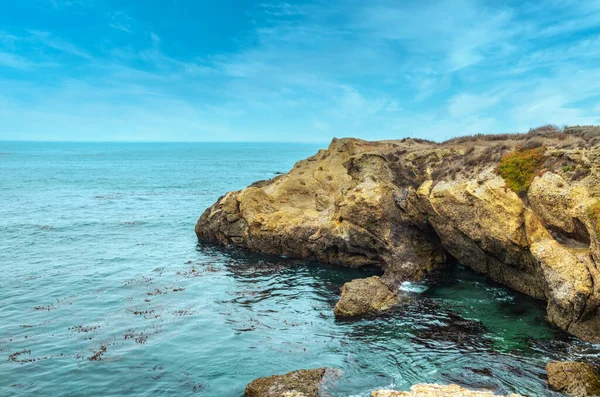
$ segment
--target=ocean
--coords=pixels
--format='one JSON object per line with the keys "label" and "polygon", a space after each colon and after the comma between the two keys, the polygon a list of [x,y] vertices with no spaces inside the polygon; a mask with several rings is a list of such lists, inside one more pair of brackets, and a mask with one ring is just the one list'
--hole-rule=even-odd
{"label": "ocean", "polygon": [[431,283],[403,285],[412,300],[380,316],[351,321],[336,321],[332,312],[343,282],[379,273],[377,269],[348,269],[289,258],[267,257],[198,243],[193,228],[202,211],[223,194],[290,169],[295,162],[317,152],[319,145],[258,143],[44,143],[0,142],[0,396],[242,396],[245,385],[255,378],[304,368],[335,367],[340,375],[325,390],[331,396],[367,396],[375,388],[408,389],[412,384],[426,382],[453,383],[505,393],[514,392],[532,396],[554,396],[546,387],[544,365],[550,360],[597,356],[597,348],[562,333],[544,322],[544,304],[505,288],[455,265]]}

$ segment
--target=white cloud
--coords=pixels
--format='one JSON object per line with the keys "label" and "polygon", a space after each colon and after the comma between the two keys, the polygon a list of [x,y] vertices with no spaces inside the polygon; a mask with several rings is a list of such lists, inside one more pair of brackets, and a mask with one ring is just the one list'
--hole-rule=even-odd
{"label": "white cloud", "polygon": [[498,93],[492,93],[491,92],[481,95],[468,94],[464,93],[456,95],[450,98],[448,106],[448,111],[451,116],[455,118],[459,118],[469,116],[476,116],[480,111],[488,110],[498,103],[505,94],[504,92]]}
{"label": "white cloud", "polygon": [[398,101],[394,100],[392,100],[386,105],[385,110],[389,112],[398,112],[404,110],[400,105]]}
{"label": "white cloud", "polygon": [[132,33],[131,22],[132,19],[126,15],[122,12],[115,12],[110,15],[110,19],[109,26],[114,29],[128,33]]}
{"label": "white cloud", "polygon": [[349,86],[341,86],[341,94],[335,98],[337,106],[333,108],[332,113],[334,116],[342,118],[351,118],[356,119],[371,116],[380,111],[384,108],[387,102],[386,98],[378,98],[368,99],[361,94],[357,89]]}
{"label": "white cloud", "polygon": [[269,15],[281,17],[282,16],[292,16],[303,15],[305,12],[302,7],[283,2],[284,3],[264,3],[260,5],[264,10],[265,13]]}
{"label": "white cloud", "polygon": [[59,51],[65,53],[87,59],[91,59],[91,56],[85,51],[81,49],[73,44],[69,42],[53,36],[51,33],[41,31],[31,30],[29,32],[34,40],[38,41],[48,47]]}
{"label": "white cloud", "polygon": [[27,59],[14,54],[0,51],[0,66],[18,69],[27,69],[35,66],[35,64],[31,62]]}
{"label": "white cloud", "polygon": [[[28,85],[12,85],[14,94],[3,93],[6,108],[15,112],[10,125],[31,134],[49,122],[55,134],[61,134],[59,126],[102,135],[101,126],[114,133],[155,137],[177,131],[188,138],[195,131],[209,139],[223,133],[229,140],[239,136],[251,139],[279,138],[279,134],[289,134],[289,140],[327,138],[331,135],[356,135],[374,140],[408,135],[442,139],[464,133],[513,131],[551,122],[556,124],[595,121],[598,103],[593,100],[600,87],[599,57],[600,37],[594,30],[600,23],[600,7],[589,2],[561,0],[522,4],[512,8],[503,3],[466,0],[403,2],[376,0],[369,2],[330,2],[298,6],[291,3],[266,3],[252,9],[253,30],[245,36],[233,37],[235,50],[214,53],[190,44],[185,54],[178,53],[182,42],[199,38],[180,37],[176,43],[160,30],[161,24],[136,20],[117,10],[101,10],[108,34],[95,42],[103,48],[77,46],[77,37],[70,41],[57,32],[31,31],[29,35],[0,31],[0,65],[32,77]],[[36,86],[35,68],[77,63],[80,80],[59,77],[52,84]],[[18,121],[29,107],[32,117]],[[122,45],[116,48],[111,40],[115,36]],[[57,1],[58,8],[71,2]],[[6,122],[1,131],[10,131]]]}
{"label": "white cloud", "polygon": [[505,10],[490,10],[477,1],[461,0],[442,1],[394,4],[394,6],[380,5],[368,6],[360,15],[357,26],[377,37],[402,43],[404,49],[410,54],[416,55],[430,62],[439,59],[446,65],[450,72],[459,70],[478,63],[484,59],[489,52],[488,47],[495,47],[505,39],[513,36],[515,32],[512,14]]}
{"label": "white cloud", "polygon": [[120,83],[100,85],[91,84],[78,80],[68,80],[54,88],[50,88],[40,91],[33,87],[26,87],[19,83],[0,81],[3,87],[8,87],[12,92],[19,91],[27,93],[27,100],[18,100],[0,93],[0,116],[3,121],[3,128],[10,130],[15,134],[14,138],[28,140],[97,140],[99,136],[104,140],[126,141],[130,140],[161,141],[173,139],[174,132],[177,140],[233,140],[242,138],[240,134],[232,133],[225,122],[220,121],[207,111],[203,111],[190,102],[157,91],[149,93],[144,87],[140,91],[137,86],[124,86]]}
{"label": "white cloud", "polygon": [[323,131],[325,131],[329,130],[330,125],[327,123],[320,121],[316,120],[313,124],[315,129]]}
{"label": "white cloud", "polygon": [[151,32],[150,35],[152,46],[153,47],[155,48],[159,46],[161,41],[160,37],[156,34],[153,32]]}

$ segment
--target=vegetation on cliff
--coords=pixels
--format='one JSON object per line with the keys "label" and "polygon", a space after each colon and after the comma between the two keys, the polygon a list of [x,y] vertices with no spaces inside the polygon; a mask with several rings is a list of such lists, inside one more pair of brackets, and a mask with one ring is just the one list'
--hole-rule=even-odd
{"label": "vegetation on cliff", "polygon": [[545,147],[527,150],[520,148],[502,157],[497,170],[499,174],[506,182],[509,188],[517,193],[522,193],[527,191],[537,173],[540,171],[545,159],[544,158]]}
{"label": "vegetation on cliff", "polygon": [[596,230],[599,235],[600,233],[600,201],[597,201],[591,205],[590,206],[588,210],[588,215],[592,220],[592,221],[596,223]]}

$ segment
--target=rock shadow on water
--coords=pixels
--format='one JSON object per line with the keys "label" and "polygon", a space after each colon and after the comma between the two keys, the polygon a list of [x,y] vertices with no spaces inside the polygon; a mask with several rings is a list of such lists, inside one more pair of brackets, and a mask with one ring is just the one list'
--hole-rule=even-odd
{"label": "rock shadow on water", "polygon": [[568,334],[560,329],[556,329],[556,338],[549,340],[530,340],[531,350],[538,354],[543,355],[549,361],[585,361],[600,368],[600,345],[590,343],[581,340]]}
{"label": "rock shadow on water", "polygon": [[[411,340],[412,342],[423,345],[432,349],[439,349],[441,343],[463,350],[476,351],[493,351],[493,343],[488,330],[483,323],[479,321],[466,319],[451,311],[438,308],[436,313],[437,317],[436,321],[420,324],[419,329]],[[429,309],[428,305],[419,304],[419,306]]]}
{"label": "rock shadow on water", "polygon": [[365,267],[353,269],[337,265],[324,264],[313,261],[253,253],[242,248],[217,246],[212,244],[199,242],[196,249],[205,257],[196,264],[210,263],[216,267],[222,265],[230,276],[254,289],[262,282],[269,285],[268,289],[253,292],[264,298],[280,290],[289,291],[290,287],[300,284],[309,285],[317,293],[331,303],[331,309],[339,298],[340,290],[344,283],[359,278],[383,274],[379,267]]}

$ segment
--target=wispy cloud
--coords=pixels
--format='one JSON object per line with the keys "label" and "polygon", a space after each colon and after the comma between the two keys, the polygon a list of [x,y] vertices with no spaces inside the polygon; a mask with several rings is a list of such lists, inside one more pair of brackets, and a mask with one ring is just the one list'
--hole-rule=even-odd
{"label": "wispy cloud", "polygon": [[332,114],[337,117],[355,119],[363,118],[371,116],[383,110],[388,101],[386,98],[378,98],[368,99],[355,88],[348,86],[341,86],[341,94],[335,98],[336,105],[332,110]]}
{"label": "wispy cloud", "polygon": [[[79,80],[70,80],[62,83],[56,87],[40,91],[28,98],[18,99],[0,93],[0,116],[4,121],[4,127],[18,133],[21,139],[34,140],[95,140],[99,138],[118,141],[139,140],[150,141],[165,140],[165,131],[175,132],[182,140],[198,140],[198,136],[203,136],[209,140],[233,140],[243,138],[230,131],[226,123],[215,119],[210,112],[200,110],[191,102],[157,91],[150,91],[146,88],[134,85],[108,84],[109,85],[89,84]],[[20,84],[0,81],[3,86],[15,91],[23,91]]]}
{"label": "wispy cloud", "polygon": [[38,41],[49,48],[68,54],[87,59],[91,59],[91,56],[85,51],[79,48],[73,44],[65,40],[55,37],[49,32],[33,30],[28,31],[31,35],[31,39]]}
{"label": "wispy cloud", "polygon": [[481,3],[468,0],[453,0],[449,1],[405,3],[401,5],[389,3],[375,3],[367,7],[362,13],[357,15],[357,26],[377,38],[398,42],[409,55],[418,55],[426,62],[442,63],[441,67],[447,71],[453,72],[478,63],[496,49],[503,40],[509,39],[515,34],[513,16],[511,10],[491,9]]}
{"label": "wispy cloud", "polygon": [[283,2],[284,3],[266,3],[260,4],[266,14],[279,17],[284,16],[292,16],[303,15],[305,12],[302,7]]}
{"label": "wispy cloud", "polygon": [[473,94],[466,94],[464,93],[456,95],[449,99],[448,111],[451,117],[458,118],[480,113],[489,110],[499,103],[506,94],[506,91],[502,92],[488,92],[479,95]]}
{"label": "wispy cloud", "polygon": [[116,13],[111,13],[110,18],[109,26],[114,29],[128,33],[132,33],[131,20],[132,19],[122,12],[114,12]]}
{"label": "wispy cloud", "polygon": [[600,40],[600,6],[594,2],[555,0],[517,4],[478,0],[399,2],[389,0],[313,2],[269,2],[239,5],[237,10],[219,9],[214,20],[205,19],[210,7],[191,0],[177,0],[169,10],[150,0],[142,13],[132,0],[125,0],[115,8],[88,1],[44,0],[56,23],[50,25],[30,17],[0,32],[0,68],[9,71],[3,83],[0,137],[92,137],[96,139],[193,140],[328,140],[335,135],[355,135],[372,140],[410,135],[439,140],[463,133],[515,131],[547,123],[598,123]]}
{"label": "wispy cloud", "polygon": [[0,51],[0,66],[19,69],[27,69],[35,66],[35,64],[31,62],[27,59],[17,55],[10,53]]}

